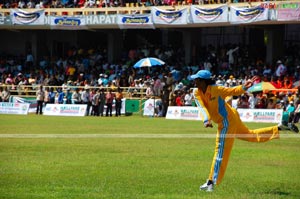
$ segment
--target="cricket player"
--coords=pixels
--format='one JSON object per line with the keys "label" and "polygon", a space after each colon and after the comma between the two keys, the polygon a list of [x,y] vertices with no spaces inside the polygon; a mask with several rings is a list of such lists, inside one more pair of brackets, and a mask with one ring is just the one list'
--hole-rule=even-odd
{"label": "cricket player", "polygon": [[220,183],[225,173],[230,154],[235,138],[237,138],[252,142],[265,142],[279,137],[279,133],[280,127],[275,126],[253,130],[249,130],[242,122],[237,111],[224,101],[227,96],[235,96],[243,94],[248,88],[252,86],[254,81],[258,79],[256,76],[246,82],[242,85],[230,88],[216,85],[211,77],[211,73],[207,70],[201,70],[191,76],[195,83],[196,87],[193,92],[195,101],[203,118],[205,128],[206,127],[213,127],[212,121],[218,124],[215,151],[210,172],[207,182],[200,187],[201,190],[212,191],[214,186]]}

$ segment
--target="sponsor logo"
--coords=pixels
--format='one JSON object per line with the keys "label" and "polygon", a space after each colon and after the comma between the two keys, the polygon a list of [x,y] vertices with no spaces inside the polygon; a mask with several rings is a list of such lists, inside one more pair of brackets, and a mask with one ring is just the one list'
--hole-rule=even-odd
{"label": "sponsor logo", "polygon": [[139,24],[148,23],[149,21],[149,17],[123,17],[122,19],[122,23],[127,24]]}
{"label": "sponsor logo", "polygon": [[171,23],[175,21],[179,18],[182,17],[183,13],[181,11],[173,12],[163,12],[158,10],[155,12],[155,16],[159,17],[160,18],[164,21],[168,23]]}
{"label": "sponsor logo", "polygon": [[80,19],[72,18],[62,17],[64,18],[58,18],[54,19],[54,21],[55,25],[66,26],[79,26],[81,25],[81,21]]}
{"label": "sponsor logo", "polygon": [[217,9],[199,9],[195,10],[195,15],[199,17],[199,18],[208,19],[213,19],[221,15],[222,15],[223,11],[223,9],[219,8],[215,8]]}
{"label": "sponsor logo", "polygon": [[265,10],[265,8],[261,7],[254,7],[256,8],[252,8],[240,10],[236,10],[236,16],[237,16],[244,19],[245,20],[249,20],[254,18],[262,14]]}
{"label": "sponsor logo", "polygon": [[30,13],[20,12],[22,11],[16,11],[18,12],[14,12],[13,15],[16,21],[17,21],[23,24],[29,24],[34,22],[42,15],[38,12]]}

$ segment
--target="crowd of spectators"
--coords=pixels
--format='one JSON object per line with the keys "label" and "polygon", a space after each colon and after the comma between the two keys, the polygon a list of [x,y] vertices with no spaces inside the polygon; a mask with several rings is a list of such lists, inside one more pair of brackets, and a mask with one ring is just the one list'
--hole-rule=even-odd
{"label": "crowd of spectators", "polygon": [[[18,8],[22,9],[27,8],[35,8],[39,9],[44,8],[88,8],[107,7],[123,7],[132,4],[135,6],[168,6],[177,5],[200,4],[208,4],[216,1],[204,0],[4,0],[0,5],[4,8]],[[227,1],[223,0],[219,3],[224,3]],[[234,1],[235,4],[239,1]]]}
{"label": "crowd of spectators", "polygon": [[[0,54],[0,80],[3,92],[3,88],[9,88],[10,92],[18,93],[20,89],[23,95],[25,91],[20,88],[25,85],[31,85],[34,90],[40,85],[46,86],[61,86],[63,92],[75,92],[75,88],[94,87],[115,91],[120,87],[127,97],[140,97],[140,89],[145,89],[145,97],[157,96],[162,99],[163,104],[180,106],[185,105],[191,105],[191,89],[193,86],[189,76],[200,69],[206,69],[211,71],[215,76],[216,83],[220,85],[229,86],[233,86],[241,84],[248,78],[254,75],[259,75],[262,81],[270,81],[276,88],[287,89],[295,88],[299,85],[295,85],[300,78],[300,67],[298,46],[292,45],[287,46],[285,50],[287,54],[273,64],[268,64],[260,59],[250,57],[247,46],[227,44],[218,48],[211,46],[203,46],[199,56],[200,58],[198,64],[185,64],[183,60],[185,56],[182,48],[169,46],[141,46],[123,53],[123,55],[119,62],[110,64],[107,60],[107,50],[102,48],[93,48],[87,49],[71,47],[62,57],[52,57],[44,56],[41,60],[36,60],[29,49],[25,56]],[[283,92],[276,93],[256,93],[249,95],[242,95],[238,101],[237,106],[255,108],[267,108],[277,104],[283,100],[287,106],[291,100],[287,100],[286,96],[290,94],[295,96],[299,94],[295,92]],[[142,58],[150,56],[156,57],[166,62],[166,65],[149,68],[143,68],[137,69],[133,68],[134,63]],[[251,101],[254,96],[255,104]],[[294,97],[293,102],[299,98]],[[59,94],[58,89],[55,93]]]}

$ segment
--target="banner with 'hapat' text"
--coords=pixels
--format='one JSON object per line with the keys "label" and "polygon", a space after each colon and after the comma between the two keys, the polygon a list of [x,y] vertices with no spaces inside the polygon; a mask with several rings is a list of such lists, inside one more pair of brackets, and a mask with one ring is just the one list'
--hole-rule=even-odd
{"label": "banner with 'hapat' text", "polygon": [[188,17],[187,16],[188,10],[185,8],[180,10],[174,11],[169,11],[156,8],[158,7],[153,7],[151,11],[154,24],[174,25],[182,25],[187,24]]}
{"label": "banner with 'hapat' text", "polygon": [[228,6],[226,5],[222,5],[215,8],[207,8],[199,6],[192,5],[191,8],[190,13],[191,19],[193,23],[217,23],[228,22]]}
{"label": "banner with 'hapat' text", "polygon": [[264,21],[268,20],[268,16],[269,12],[268,13],[268,8],[265,8],[259,5],[259,6],[247,8],[240,8],[232,6],[230,7],[229,22],[232,23],[236,24],[251,23],[255,22]]}

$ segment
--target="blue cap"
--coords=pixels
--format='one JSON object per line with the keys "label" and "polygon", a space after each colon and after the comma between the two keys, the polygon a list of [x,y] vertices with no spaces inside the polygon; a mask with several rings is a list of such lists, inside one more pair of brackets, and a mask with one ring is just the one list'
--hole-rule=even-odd
{"label": "blue cap", "polygon": [[198,78],[205,79],[211,79],[211,75],[210,71],[206,70],[199,70],[196,74],[192,75],[191,74],[191,79],[193,80]]}

